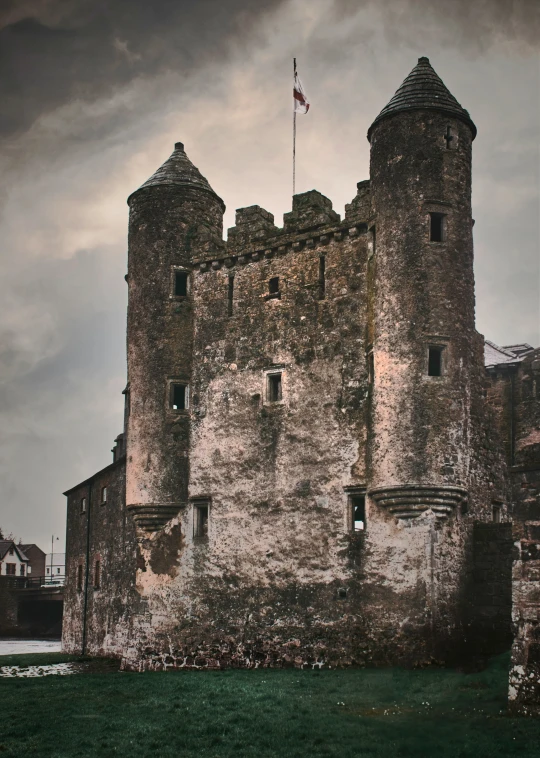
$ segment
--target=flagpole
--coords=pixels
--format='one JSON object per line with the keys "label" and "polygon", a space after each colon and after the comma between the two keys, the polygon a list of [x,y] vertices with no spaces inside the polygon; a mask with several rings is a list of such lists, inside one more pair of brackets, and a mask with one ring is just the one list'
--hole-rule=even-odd
{"label": "flagpole", "polygon": [[[296,104],[294,98],[294,91],[293,93],[293,183],[292,181],[293,186],[292,193],[294,198],[295,192],[295,163],[296,141]],[[293,58],[293,90],[296,82],[296,58]]]}

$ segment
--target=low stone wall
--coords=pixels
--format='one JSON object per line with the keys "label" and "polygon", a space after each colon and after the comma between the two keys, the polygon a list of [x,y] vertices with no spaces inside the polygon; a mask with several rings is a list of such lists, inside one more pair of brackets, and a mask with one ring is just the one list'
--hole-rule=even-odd
{"label": "low stone wall", "polygon": [[524,715],[540,715],[540,540],[523,539],[516,543],[517,551],[513,566],[513,606],[512,617],[515,633],[512,654],[509,681],[509,707],[512,712]]}

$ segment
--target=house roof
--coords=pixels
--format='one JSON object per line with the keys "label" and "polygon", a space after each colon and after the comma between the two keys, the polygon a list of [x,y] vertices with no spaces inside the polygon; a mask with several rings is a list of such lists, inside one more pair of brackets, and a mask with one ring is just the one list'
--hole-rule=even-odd
{"label": "house roof", "polygon": [[522,346],[512,346],[502,347],[497,345],[489,340],[485,340],[484,349],[484,362],[486,368],[492,368],[496,366],[507,365],[516,365],[521,362],[524,355],[517,350],[509,348],[524,347]]}
{"label": "house roof", "polygon": [[384,119],[395,115],[400,112],[414,110],[432,110],[442,112],[450,116],[464,121],[472,130],[473,140],[477,132],[476,128],[467,110],[465,110],[447,88],[432,67],[427,57],[420,57],[417,64],[403,82],[389,102],[378,115],[368,130],[368,139],[370,139],[374,126]]}
{"label": "house roof", "polygon": [[28,543],[26,544],[20,544],[19,547],[26,553],[29,549],[34,548],[40,552],[45,556],[45,552],[38,546],[34,543]]}
{"label": "house roof", "polygon": [[8,552],[11,547],[14,547],[21,561],[25,562],[29,562],[29,560],[22,550],[22,546],[18,545],[12,540],[0,540],[0,560],[3,559]]}
{"label": "house roof", "polygon": [[517,344],[503,346],[504,349],[509,351],[513,353],[514,355],[519,356],[524,356],[529,353],[533,351],[534,349],[530,344],[526,343],[519,343]]}

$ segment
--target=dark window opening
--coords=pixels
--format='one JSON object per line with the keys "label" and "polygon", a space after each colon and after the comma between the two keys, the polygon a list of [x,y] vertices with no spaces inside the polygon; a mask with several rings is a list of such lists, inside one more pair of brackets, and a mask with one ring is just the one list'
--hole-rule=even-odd
{"label": "dark window opening", "polygon": [[20,576],[25,576],[25,566],[26,565],[22,564],[20,566]]}
{"label": "dark window opening", "polygon": [[365,495],[351,495],[350,499],[352,514],[352,521],[353,529],[356,533],[365,529],[366,522],[365,499]]}
{"label": "dark window opening", "polygon": [[80,502],[81,508],[81,513],[85,513],[86,511],[86,499],[87,498],[83,497]]}
{"label": "dark window opening", "polygon": [[494,523],[501,523],[501,505],[499,504],[494,504],[492,507],[492,519]]}
{"label": "dark window opening", "polygon": [[83,587],[83,566],[79,564],[77,571],[77,589],[78,591],[82,591]]}
{"label": "dark window opening", "polygon": [[209,510],[208,505],[198,505],[194,507],[194,537],[206,539],[208,536],[208,522]]}
{"label": "dark window opening", "polygon": [[429,347],[428,362],[428,376],[442,376],[442,359],[443,347],[433,347]]}
{"label": "dark window opening", "polygon": [[174,296],[187,296],[188,284],[188,272],[176,271],[174,278]]}
{"label": "dark window opening", "polygon": [[101,504],[105,504],[107,501],[107,487],[105,486],[101,488]]}
{"label": "dark window opening", "polygon": [[233,310],[234,288],[234,275],[229,275],[228,280],[228,315],[229,317],[233,315]]}
{"label": "dark window opening", "polygon": [[376,229],[374,225],[370,230],[372,234],[372,255],[376,255]]}
{"label": "dark window opening", "polygon": [[325,299],[325,256],[319,256],[319,268],[318,291],[318,299]]}
{"label": "dark window opening", "polygon": [[171,384],[171,405],[173,410],[185,410],[187,407],[187,386],[183,384]]}
{"label": "dark window opening", "polygon": [[269,295],[275,298],[280,298],[279,277],[274,277],[269,280]]}
{"label": "dark window opening", "polygon": [[282,373],[274,373],[268,375],[268,402],[276,402],[282,399]]}
{"label": "dark window opening", "polygon": [[6,575],[16,576],[16,564],[14,563],[6,563]]}
{"label": "dark window opening", "polygon": [[448,124],[444,138],[446,142],[446,148],[449,149],[453,148],[455,146],[451,143],[455,141],[455,136],[451,127]]}
{"label": "dark window opening", "polygon": [[444,242],[444,214],[438,213],[430,213],[430,241],[435,242]]}
{"label": "dark window opening", "polygon": [[95,562],[94,579],[94,586],[95,590],[100,588],[101,578],[101,567],[100,560],[96,560]]}
{"label": "dark window opening", "polygon": [[14,551],[15,552],[13,547],[10,547],[9,550],[9,555],[14,555]]}
{"label": "dark window opening", "polygon": [[372,351],[368,353],[367,359],[368,381],[369,384],[373,384],[375,376],[374,360],[374,356]]}

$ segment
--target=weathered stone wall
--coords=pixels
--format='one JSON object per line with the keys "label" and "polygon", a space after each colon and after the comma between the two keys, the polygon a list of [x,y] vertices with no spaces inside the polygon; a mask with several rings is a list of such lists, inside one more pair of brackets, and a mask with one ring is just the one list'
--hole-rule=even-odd
{"label": "weathered stone wall", "polygon": [[467,634],[473,645],[473,651],[487,656],[499,653],[509,649],[512,639],[511,617],[512,611],[512,579],[513,541],[511,521],[504,523],[474,523],[474,568],[472,577],[470,622]]}
{"label": "weathered stone wall", "polygon": [[[101,654],[121,656],[127,639],[130,615],[139,607],[140,602],[134,590],[136,550],[135,533],[131,517],[125,506],[125,458],[121,458],[67,494],[66,575],[62,645],[65,652]],[[100,587],[95,587],[95,566],[100,560]],[[107,486],[107,503],[101,504],[101,489]],[[78,587],[78,566],[82,566],[82,588]],[[81,512],[81,500],[86,497],[86,512]]]}
{"label": "weathered stone wall", "polygon": [[512,654],[509,684],[509,706],[511,711],[525,715],[540,715],[540,542],[536,540],[523,540],[516,542],[516,552],[513,569],[513,609],[512,616],[515,632]]}
{"label": "weathered stone wall", "polygon": [[16,634],[19,630],[18,603],[16,589],[23,584],[24,580],[14,577],[0,576],[0,635]]}

